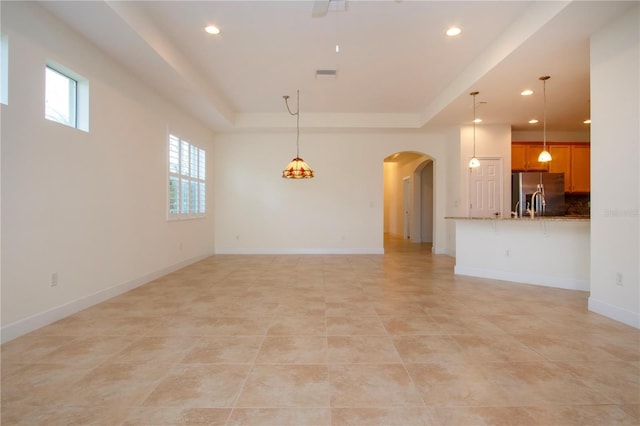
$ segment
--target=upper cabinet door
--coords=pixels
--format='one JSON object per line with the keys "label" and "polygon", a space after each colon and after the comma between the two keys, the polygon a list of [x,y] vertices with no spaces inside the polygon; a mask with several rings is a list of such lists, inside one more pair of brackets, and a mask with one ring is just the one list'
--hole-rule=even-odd
{"label": "upper cabinet door", "polygon": [[576,144],[571,146],[571,181],[572,183],[571,192],[579,192],[586,193],[590,192],[590,144]]}
{"label": "upper cabinet door", "polygon": [[571,145],[553,145],[549,147],[549,151],[552,157],[552,160],[549,164],[549,172],[556,173],[564,173],[564,182],[565,192],[571,192],[572,181],[571,176]]}
{"label": "upper cabinet door", "polygon": [[543,148],[543,144],[535,143],[513,143],[511,152],[512,160],[512,171],[548,171],[548,163],[544,163],[538,162],[538,157]]}

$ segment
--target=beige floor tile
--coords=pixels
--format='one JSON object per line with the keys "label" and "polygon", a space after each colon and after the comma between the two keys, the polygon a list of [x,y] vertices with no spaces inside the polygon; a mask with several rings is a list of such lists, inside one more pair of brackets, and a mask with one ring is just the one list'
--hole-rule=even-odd
{"label": "beige floor tile", "polygon": [[138,337],[132,336],[107,336],[95,335],[97,336],[85,337],[83,336],[74,338],[63,344],[53,351],[47,354],[46,359],[46,363],[60,364],[64,364],[75,367],[95,367],[107,360],[116,354],[121,352],[138,339]]}
{"label": "beige floor tile", "polygon": [[577,336],[555,335],[548,335],[541,333],[539,334],[522,334],[514,336],[520,343],[543,356],[548,360],[555,361],[618,361],[619,359],[614,355],[600,348],[597,343],[588,341],[592,339]]}
{"label": "beige floor tile", "polygon": [[621,410],[622,409],[628,414],[632,417],[637,420],[638,424],[640,424],[640,404],[625,404],[620,406]]}
{"label": "beige floor tile", "polygon": [[151,425],[174,426],[199,426],[206,425],[210,426],[225,425],[231,412],[231,408],[195,408],[173,407],[136,407],[130,411],[126,419],[122,422],[122,426],[144,426]]}
{"label": "beige floor tile", "polygon": [[326,333],[331,336],[352,335],[387,335],[387,332],[378,316],[328,316],[326,319]]}
{"label": "beige floor tile", "polygon": [[391,338],[386,336],[329,336],[327,340],[328,346],[328,363],[400,363],[402,362]]}
{"label": "beige floor tile", "polygon": [[436,362],[441,362],[456,363],[465,362],[466,358],[460,348],[451,336],[446,336],[435,335],[431,336],[395,336],[393,339],[394,344],[402,360],[408,364]]}
{"label": "beige floor tile", "polygon": [[251,426],[317,426],[328,425],[332,424],[331,419],[331,413],[329,408],[312,408],[306,407],[304,408],[237,408],[233,410],[227,424],[229,426],[238,426],[242,425]]}
{"label": "beige floor tile", "polygon": [[384,326],[388,334],[393,335],[441,335],[448,334],[443,328],[426,313],[409,315],[401,314],[393,316],[382,316],[381,319]]}
{"label": "beige floor tile", "polygon": [[186,364],[251,364],[255,360],[264,338],[263,336],[226,336],[206,336],[198,338],[196,342],[188,348],[188,352],[182,352],[181,363]]}
{"label": "beige floor tile", "polygon": [[468,363],[478,363],[530,361],[545,361],[544,357],[525,345],[521,344],[518,340],[511,336],[507,335],[453,335],[452,338],[456,343],[460,349],[460,354]]}
{"label": "beige floor tile", "polygon": [[163,380],[159,383],[146,399],[142,405],[149,407],[174,407],[179,406],[191,408],[223,408],[232,407],[240,391],[249,371],[250,366],[238,365],[208,364],[204,365],[175,365]]}
{"label": "beige floor tile", "polygon": [[19,370],[7,377],[2,377],[2,405],[4,410],[5,404],[48,405],[56,403],[62,395],[66,395],[73,386],[91,371],[91,367],[84,367],[76,365],[60,364],[21,364]]}
{"label": "beige floor tile", "polygon": [[[36,363],[42,360],[49,354],[67,343],[75,337],[48,336],[39,334],[31,333],[8,342],[1,347],[1,361],[4,366],[11,363]],[[3,375],[6,373],[3,368]]]}
{"label": "beige floor tile", "polygon": [[131,408],[130,406],[107,405],[83,406],[76,406],[54,405],[55,406],[41,407],[32,411],[27,416],[22,418],[19,422],[13,423],[4,417],[4,406],[3,409],[3,425],[15,424],[28,425],[44,425],[87,426],[106,426],[119,425],[123,422]]}
{"label": "beige floor tile", "polygon": [[406,365],[407,371],[427,406],[508,406],[512,405],[508,399],[504,387],[494,382],[480,364],[452,363],[443,360],[434,362]]}
{"label": "beige floor tile", "polygon": [[632,364],[620,361],[609,361],[605,362],[599,361],[597,362],[560,362],[554,363],[561,369],[568,372],[575,378],[607,398],[611,403],[620,404],[640,404],[640,370]]}
{"label": "beige floor tile", "polygon": [[637,426],[639,421],[626,413],[620,406],[612,405],[571,405],[567,406],[557,405],[550,405],[539,407],[530,407],[526,409],[535,420],[535,424],[543,426],[550,425],[575,426],[602,426],[606,425],[625,426]]}
{"label": "beige floor tile", "polygon": [[527,407],[432,407],[432,420],[434,425],[445,426],[478,425],[505,426],[564,426],[561,424],[543,423],[544,419],[537,419],[534,413],[530,412]]}
{"label": "beige floor tile", "polygon": [[258,355],[255,361],[258,364],[322,364],[327,362],[327,338],[322,336],[269,336],[264,339]]}
{"label": "beige floor tile", "polygon": [[337,426],[362,426],[383,425],[422,426],[437,425],[433,417],[430,409],[425,407],[383,407],[379,408],[333,408],[331,411],[331,424]]}
{"label": "beige floor tile", "polygon": [[272,319],[267,333],[271,336],[278,335],[296,335],[319,336],[326,336],[326,319],[324,315],[310,314],[312,315],[301,315],[295,316],[291,315],[287,316],[277,316]]}
{"label": "beige floor tile", "polygon": [[331,407],[376,407],[383,406],[392,407],[415,406],[424,406],[423,401],[406,370],[402,364],[329,364],[329,374],[331,385]]}
{"label": "beige floor tile", "polygon": [[329,407],[329,386],[327,365],[255,365],[252,369],[235,407],[248,408],[263,408],[302,407]]}
{"label": "beige floor tile", "polygon": [[59,403],[63,405],[88,407],[104,405],[121,406],[131,406],[141,404],[158,383],[167,373],[168,364],[152,363],[120,363],[116,364],[106,363],[92,370],[79,380],[66,392],[59,396]]}
{"label": "beige floor tile", "polygon": [[520,406],[552,404],[567,405],[587,405],[607,402],[606,397],[599,391],[588,386],[569,372],[550,362],[516,362],[512,363],[494,363],[481,365],[482,370],[491,383],[499,387],[505,395],[505,405]]}
{"label": "beige floor tile", "polygon": [[147,336],[138,339],[107,360],[111,363],[144,363],[151,362],[165,364],[175,363],[182,359],[190,348],[194,346],[199,339],[195,337],[165,336],[145,337]]}

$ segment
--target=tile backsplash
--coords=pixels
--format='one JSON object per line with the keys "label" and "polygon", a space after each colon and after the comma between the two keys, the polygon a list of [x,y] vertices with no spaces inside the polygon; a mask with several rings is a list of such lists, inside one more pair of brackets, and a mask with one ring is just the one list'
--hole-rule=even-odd
{"label": "tile backsplash", "polygon": [[577,194],[565,193],[565,203],[566,215],[579,215],[590,216],[590,194]]}

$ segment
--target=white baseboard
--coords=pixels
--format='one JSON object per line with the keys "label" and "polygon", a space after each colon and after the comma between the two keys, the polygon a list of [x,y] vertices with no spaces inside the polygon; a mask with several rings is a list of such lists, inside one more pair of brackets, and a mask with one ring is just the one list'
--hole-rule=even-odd
{"label": "white baseboard", "polygon": [[242,249],[232,248],[224,249],[225,248],[215,250],[215,254],[232,254],[249,255],[254,254],[263,255],[295,255],[318,254],[324,255],[339,254],[384,254],[384,248],[375,249],[365,248],[359,249],[355,248],[345,249],[324,249],[320,248],[314,249]]}
{"label": "white baseboard", "polygon": [[565,289],[571,290],[590,291],[590,284],[589,280],[584,280],[573,278],[558,277],[541,275],[516,273],[512,272],[495,270],[455,266],[454,271],[455,275],[463,275],[507,281]]}
{"label": "white baseboard", "polygon": [[631,311],[593,298],[594,297],[589,297],[588,302],[588,309],[593,312],[623,323],[638,329],[640,329],[640,313]]}
{"label": "white baseboard", "polygon": [[4,343],[83,310],[140,286],[177,270],[208,257],[209,254],[188,259],[122,284],[117,285],[49,309],[26,318],[4,326],[0,330],[0,342]]}

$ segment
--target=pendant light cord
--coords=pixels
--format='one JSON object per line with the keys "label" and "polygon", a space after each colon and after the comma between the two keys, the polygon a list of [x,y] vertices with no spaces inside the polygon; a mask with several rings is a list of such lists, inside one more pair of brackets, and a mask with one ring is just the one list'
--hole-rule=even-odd
{"label": "pendant light cord", "polygon": [[297,90],[297,98],[296,111],[294,114],[291,110],[288,104],[288,100],[289,96],[283,96],[288,111],[290,115],[295,115],[296,117],[296,158],[299,158],[299,90]]}
{"label": "pendant light cord", "polygon": [[547,79],[543,80],[543,104],[544,102],[543,109],[543,142],[544,148],[542,149],[546,150],[546,122],[547,124],[546,115],[546,80]]}
{"label": "pendant light cord", "polygon": [[475,159],[476,155],[476,104],[475,99],[476,95],[474,93],[473,98],[473,156]]}
{"label": "pendant light cord", "polygon": [[473,158],[476,158],[476,96],[480,93],[476,91],[470,93],[471,96],[472,94],[473,100]]}
{"label": "pendant light cord", "polygon": [[549,76],[543,76],[538,79],[543,81],[543,151],[546,151],[546,139],[547,134],[546,130],[547,124],[546,115],[546,81],[551,77]]}

